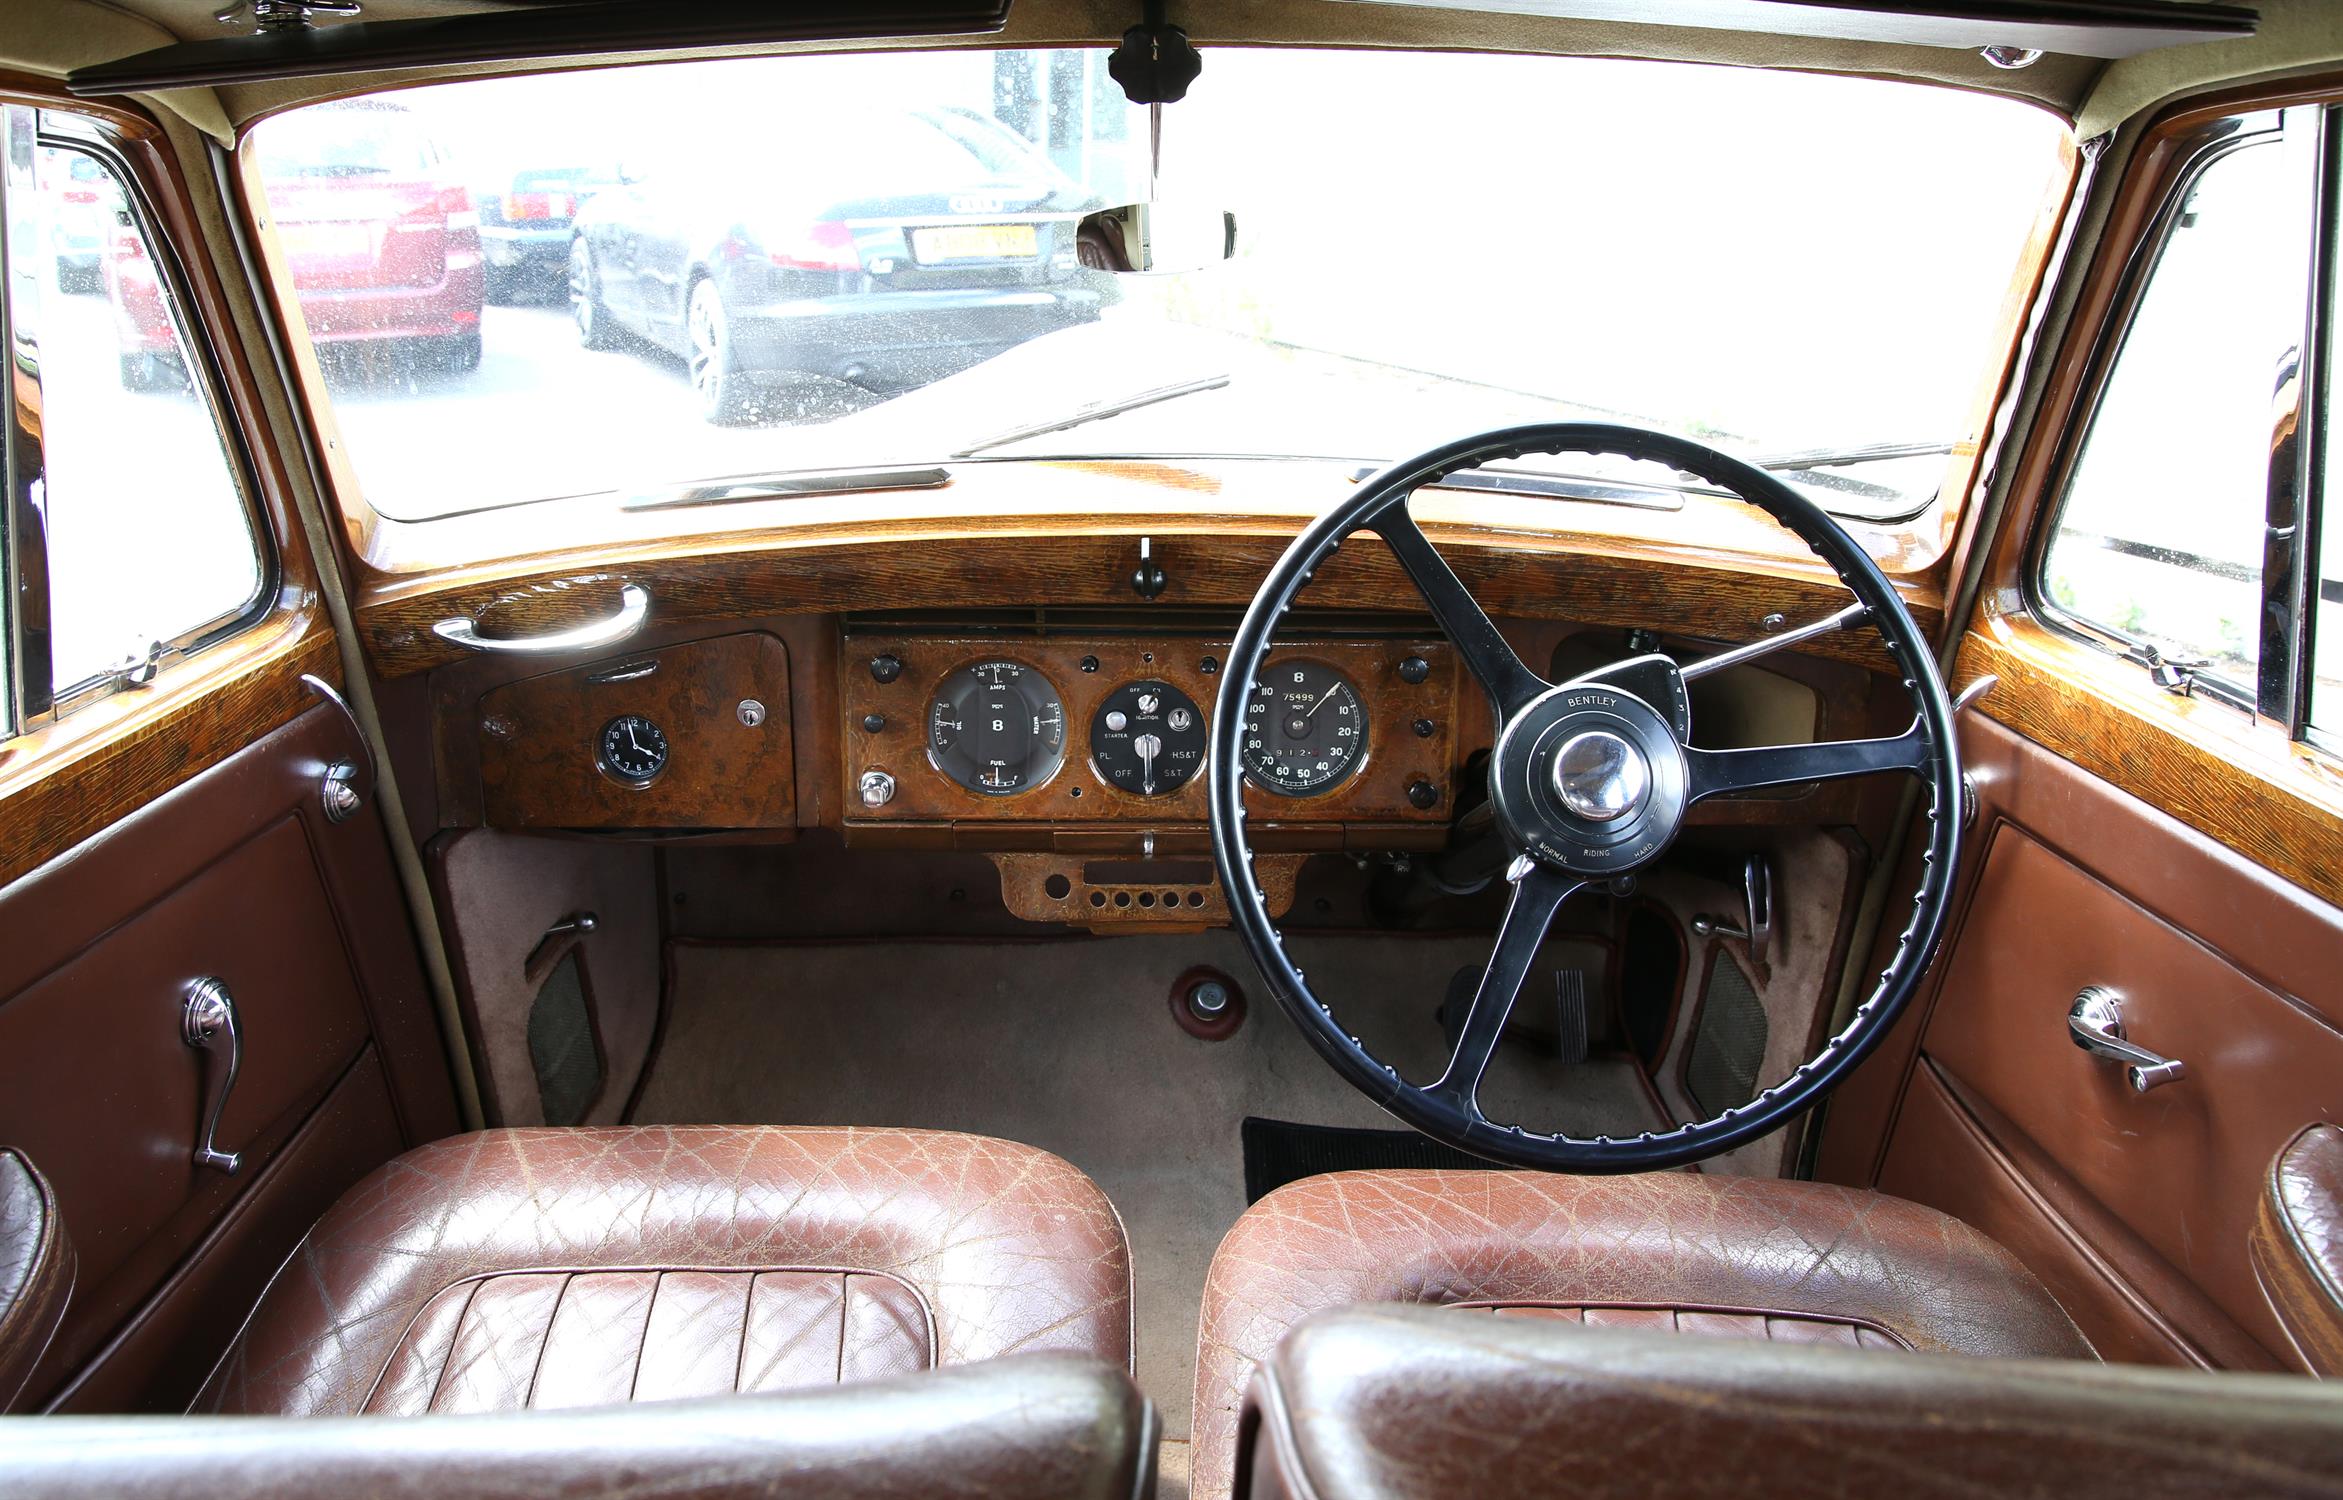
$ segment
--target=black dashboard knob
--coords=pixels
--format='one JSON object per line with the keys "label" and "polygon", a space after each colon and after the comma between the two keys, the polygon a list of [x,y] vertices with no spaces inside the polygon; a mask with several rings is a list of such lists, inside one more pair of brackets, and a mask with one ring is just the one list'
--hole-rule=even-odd
{"label": "black dashboard knob", "polygon": [[869,664],[870,674],[874,681],[882,684],[891,683],[899,678],[903,670],[903,664],[899,657],[889,653],[874,657]]}
{"label": "black dashboard knob", "polygon": [[1439,789],[1428,780],[1418,779],[1408,786],[1406,793],[1409,803],[1419,809],[1429,809],[1438,802],[1440,795]]}
{"label": "black dashboard knob", "polygon": [[1429,662],[1420,656],[1409,656],[1398,665],[1398,673],[1402,680],[1411,685],[1421,684],[1427,680],[1431,670]]}

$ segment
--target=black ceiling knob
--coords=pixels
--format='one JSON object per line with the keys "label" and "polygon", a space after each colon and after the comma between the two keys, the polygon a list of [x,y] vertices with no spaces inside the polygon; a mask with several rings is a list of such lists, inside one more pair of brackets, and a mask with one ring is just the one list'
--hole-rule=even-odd
{"label": "black ceiling knob", "polygon": [[899,657],[889,653],[874,657],[869,664],[869,671],[874,681],[882,684],[894,682],[902,674],[903,664]]}
{"label": "black ceiling knob", "polygon": [[1404,682],[1412,685],[1424,683],[1428,678],[1431,670],[1429,662],[1422,657],[1410,655],[1398,665],[1398,673]]}
{"label": "black ceiling knob", "polygon": [[1409,803],[1419,809],[1429,809],[1441,799],[1439,789],[1428,780],[1418,779],[1408,786],[1406,793]]}

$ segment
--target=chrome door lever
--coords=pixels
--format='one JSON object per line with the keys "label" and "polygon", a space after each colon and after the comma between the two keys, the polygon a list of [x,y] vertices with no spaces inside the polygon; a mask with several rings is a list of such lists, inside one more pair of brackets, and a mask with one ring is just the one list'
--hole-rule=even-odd
{"label": "chrome door lever", "polygon": [[639,633],[649,616],[652,596],[640,585],[629,583],[620,587],[620,608],[614,615],[566,630],[538,636],[496,637],[480,635],[472,618],[459,615],[440,620],[432,627],[435,634],[451,643],[477,651],[514,654],[553,655],[607,647],[621,643]]}
{"label": "chrome door lever", "polygon": [[2095,1055],[2125,1063],[2126,1078],[2135,1092],[2142,1093],[2189,1075],[2185,1063],[2177,1059],[2167,1059],[2128,1041],[2115,991],[2099,986],[2089,986],[2078,994],[2067,1017],[2070,1036],[2075,1045]]}
{"label": "chrome door lever", "polygon": [[205,1091],[210,1101],[192,1159],[197,1167],[211,1167],[233,1176],[241,1166],[241,1154],[217,1149],[217,1130],[240,1067],[240,1032],[235,1004],[223,981],[213,976],[194,981],[187,989],[182,1012],[182,1036],[187,1045],[205,1054]]}

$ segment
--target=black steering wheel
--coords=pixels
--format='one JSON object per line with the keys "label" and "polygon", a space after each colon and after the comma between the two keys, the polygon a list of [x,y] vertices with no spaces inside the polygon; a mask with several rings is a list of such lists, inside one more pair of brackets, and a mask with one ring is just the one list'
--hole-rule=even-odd
{"label": "black steering wheel", "polygon": [[[1340,1075],[1424,1135],[1496,1163],[1596,1174],[1661,1169],[1712,1156],[1765,1135],[1814,1105],[1881,1041],[1916,989],[1943,932],[1960,840],[1961,779],[1947,695],[1927,642],[1872,559],[1820,508],[1768,473],[1684,438],[1616,424],[1555,423],[1520,426],[1464,439],[1382,470],[1303,532],[1268,574],[1237,632],[1220,686],[1208,760],[1214,862],[1242,938],[1279,1004]],[[1877,986],[1815,1056],[1743,1105],[1704,1120],[1629,1137],[1545,1135],[1489,1120],[1477,1102],[1478,1087],[1551,920],[1572,895],[1647,867],[1671,846],[1691,805],[1709,797],[1884,771],[1908,772],[1926,782],[1927,848],[1911,917]],[[1412,1084],[1346,1032],[1288,956],[1254,873],[1246,834],[1241,753],[1246,698],[1297,592],[1344,538],[1365,529],[1382,536],[1493,703],[1498,728],[1489,767],[1491,808],[1509,853],[1512,894],[1489,962],[1441,1077]],[[1728,750],[1693,748],[1685,678],[1726,662],[1730,652],[1682,666],[1662,654],[1641,655],[1557,686],[1524,665],[1410,515],[1413,492],[1495,459],[1562,453],[1615,454],[1702,477],[1770,513],[1828,562],[1855,597],[1828,625],[1868,622],[1883,639],[1917,711],[1912,726],[1893,738]]]}

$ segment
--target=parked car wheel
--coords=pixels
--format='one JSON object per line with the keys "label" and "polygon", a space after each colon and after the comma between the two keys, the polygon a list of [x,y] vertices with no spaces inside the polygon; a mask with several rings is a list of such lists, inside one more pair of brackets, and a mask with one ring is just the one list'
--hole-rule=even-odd
{"label": "parked car wheel", "polygon": [[703,277],[693,285],[686,304],[687,370],[704,417],[711,422],[728,423],[741,421],[749,411],[754,384],[738,367],[726,308],[713,280]]}
{"label": "parked car wheel", "polygon": [[589,246],[583,238],[573,239],[569,255],[568,288],[573,317],[581,345],[591,350],[608,350],[616,345],[618,334],[602,302],[598,275]]}

